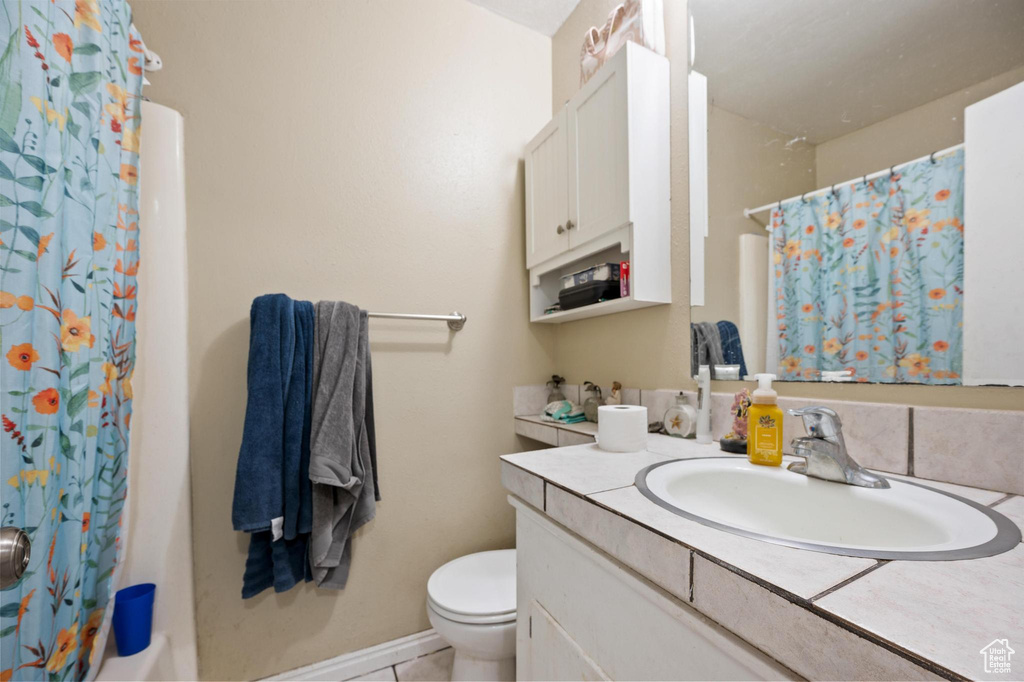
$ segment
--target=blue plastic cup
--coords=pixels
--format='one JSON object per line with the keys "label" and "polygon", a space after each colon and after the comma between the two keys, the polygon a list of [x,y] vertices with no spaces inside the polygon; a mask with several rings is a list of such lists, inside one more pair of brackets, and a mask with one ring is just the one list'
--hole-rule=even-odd
{"label": "blue plastic cup", "polygon": [[115,594],[115,605],[112,621],[118,655],[122,657],[133,655],[146,649],[151,641],[153,609],[156,585],[151,583],[144,583],[121,589]]}

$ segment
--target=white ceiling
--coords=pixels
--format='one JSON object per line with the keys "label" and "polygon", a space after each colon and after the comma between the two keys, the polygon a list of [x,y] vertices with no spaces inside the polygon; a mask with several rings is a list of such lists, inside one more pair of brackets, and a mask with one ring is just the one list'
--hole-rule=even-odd
{"label": "white ceiling", "polygon": [[553,36],[576,7],[581,0],[471,0],[469,1],[510,20],[532,29],[546,36]]}
{"label": "white ceiling", "polygon": [[812,144],[840,136],[1018,67],[1024,64],[1024,0],[714,0],[690,0],[696,35],[695,69],[708,76],[710,94],[714,105],[793,135],[805,135]]}

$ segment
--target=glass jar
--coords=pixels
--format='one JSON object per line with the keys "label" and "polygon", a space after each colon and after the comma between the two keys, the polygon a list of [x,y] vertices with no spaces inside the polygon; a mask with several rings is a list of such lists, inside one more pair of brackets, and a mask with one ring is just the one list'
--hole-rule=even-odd
{"label": "glass jar", "polygon": [[688,404],[684,393],[680,392],[675,399],[675,404],[666,411],[663,418],[663,426],[666,432],[671,436],[683,438],[691,436],[695,433],[697,414],[696,410]]}
{"label": "glass jar", "polygon": [[552,379],[545,384],[549,389],[549,394],[547,400],[549,405],[551,402],[562,401],[566,399],[560,388],[561,384],[565,382],[564,378],[558,375],[552,375]]}
{"label": "glass jar", "polygon": [[588,422],[598,423],[598,408],[604,404],[600,387],[587,380],[584,384],[584,390],[588,395],[583,404],[584,414]]}

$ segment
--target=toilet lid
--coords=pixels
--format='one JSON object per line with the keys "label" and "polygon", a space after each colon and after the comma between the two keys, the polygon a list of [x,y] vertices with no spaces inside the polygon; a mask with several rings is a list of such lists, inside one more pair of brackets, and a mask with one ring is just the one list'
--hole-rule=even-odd
{"label": "toilet lid", "polygon": [[457,558],[438,568],[428,580],[427,590],[430,601],[445,611],[466,616],[485,616],[514,613],[516,606],[516,553],[514,549],[482,552]]}

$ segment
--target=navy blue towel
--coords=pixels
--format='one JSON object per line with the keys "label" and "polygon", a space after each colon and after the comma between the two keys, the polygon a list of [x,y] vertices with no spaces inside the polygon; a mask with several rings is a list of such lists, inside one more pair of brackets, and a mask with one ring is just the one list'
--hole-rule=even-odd
{"label": "navy blue towel", "polygon": [[740,365],[740,380],[744,379],[747,375],[747,369],[745,363],[741,342],[737,326],[732,321],[718,321],[717,325],[721,341],[722,351],[725,364],[736,364]]}
{"label": "navy blue towel", "polygon": [[234,529],[251,533],[250,544],[243,582],[242,596],[249,599],[270,586],[280,593],[311,577],[307,557],[312,515],[312,491],[308,476],[310,431],[314,308],[311,302],[293,301],[282,293],[257,297],[251,306],[247,404],[242,442],[237,465],[232,516]]}

